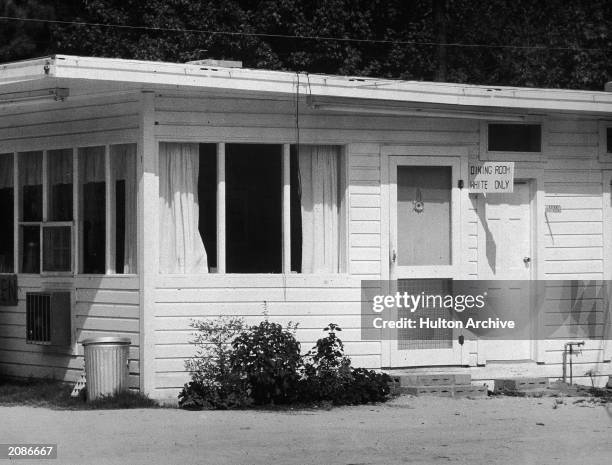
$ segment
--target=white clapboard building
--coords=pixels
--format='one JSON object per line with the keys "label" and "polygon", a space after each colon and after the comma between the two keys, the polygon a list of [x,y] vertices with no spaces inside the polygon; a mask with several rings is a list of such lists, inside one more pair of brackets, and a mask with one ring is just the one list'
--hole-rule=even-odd
{"label": "white clapboard building", "polygon": [[[183,362],[193,354],[191,319],[225,315],[299,323],[298,337],[308,349],[329,322],[337,323],[354,365],[378,369],[464,367],[475,380],[516,373],[560,378],[565,342],[585,340],[581,355],[574,359],[574,377],[592,371],[599,383],[612,373],[612,349],[606,299],[585,295],[576,317],[575,299],[561,288],[548,288],[541,324],[560,326],[548,339],[499,342],[468,338],[462,346],[452,330],[444,342],[415,344],[394,340],[363,340],[361,332],[361,280],[429,279],[609,280],[612,273],[612,92],[480,86],[244,69],[234,62],[163,63],[60,55],[0,65],[0,282],[0,373],[15,376],[52,377],[76,382],[83,368],[83,339],[98,336],[129,336],[130,384],[155,398],[173,399],[189,377]],[[491,177],[470,178],[470,166],[511,167],[513,175],[501,177],[500,193],[476,193]]]}

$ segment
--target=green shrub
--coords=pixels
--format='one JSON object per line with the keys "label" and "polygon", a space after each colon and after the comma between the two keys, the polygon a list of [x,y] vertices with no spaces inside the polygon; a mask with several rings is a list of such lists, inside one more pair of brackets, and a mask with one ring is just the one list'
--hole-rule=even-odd
{"label": "green shrub", "polygon": [[239,408],[246,406],[251,403],[248,387],[240,375],[233,370],[230,359],[232,351],[231,343],[244,328],[244,323],[242,319],[221,317],[213,320],[193,321],[190,325],[197,330],[193,343],[196,347],[196,355],[184,364],[191,374],[191,381],[185,385],[179,396],[179,407],[194,409],[210,408],[217,409]]}
{"label": "green shrub", "polygon": [[386,401],[391,391],[388,384],[391,379],[387,374],[361,368],[353,368],[349,358],[344,355],[344,345],[336,333],[342,331],[338,325],[331,323],[324,330],[329,334],[318,340],[315,346],[305,357],[300,393],[302,399],[310,401],[328,401],[337,405],[350,404],[357,404]]}
{"label": "green shrub", "polygon": [[298,371],[302,361],[300,353],[300,345],[295,336],[296,325],[284,329],[280,324],[267,321],[262,321],[259,325],[251,327],[241,332],[234,340],[232,344],[233,350],[230,356],[232,368],[242,379],[248,383],[253,401],[257,404],[286,403],[296,400],[298,382],[300,377]]}
{"label": "green shrub", "polygon": [[179,396],[179,406],[190,409],[213,408],[217,409],[240,408],[255,404],[259,405],[298,402],[304,403],[325,402],[337,405],[386,401],[390,393],[388,375],[361,368],[353,368],[349,358],[344,355],[344,346],[337,334],[342,329],[333,323],[324,328],[328,335],[319,339],[314,347],[302,358],[300,351],[300,345],[295,336],[297,325],[289,325],[284,329],[280,324],[264,321],[255,326],[246,328],[242,319],[219,319],[191,323],[197,331],[194,342],[197,348],[195,357],[186,362],[186,367],[191,373],[191,381],[185,385]]}
{"label": "green shrub", "polygon": [[323,330],[329,333],[325,337],[318,339],[315,346],[305,356],[302,370],[301,397],[306,400],[313,401],[333,401],[341,396],[341,392],[351,378],[351,372],[350,359],[344,355],[344,347],[341,340],[335,333],[342,331],[338,325],[331,323]]}

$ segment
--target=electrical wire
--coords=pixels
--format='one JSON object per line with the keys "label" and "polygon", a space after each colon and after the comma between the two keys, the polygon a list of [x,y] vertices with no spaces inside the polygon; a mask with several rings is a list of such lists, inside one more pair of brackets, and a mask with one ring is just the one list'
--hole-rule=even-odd
{"label": "electrical wire", "polygon": [[7,21],[37,22],[50,24],[84,26],[111,28],[147,31],[203,34],[270,38],[327,41],[332,41],[352,43],[363,43],[393,45],[440,46],[464,48],[507,49],[530,50],[601,52],[608,52],[612,49],[604,48],[591,48],[526,45],[492,44],[470,44],[454,42],[445,43],[430,41],[419,41],[376,39],[307,35],[274,34],[268,33],[244,32],[209,30],[174,28],[146,26],[139,26],[79,21],[70,21],[33,18],[24,18],[8,16],[0,16],[0,20]]}

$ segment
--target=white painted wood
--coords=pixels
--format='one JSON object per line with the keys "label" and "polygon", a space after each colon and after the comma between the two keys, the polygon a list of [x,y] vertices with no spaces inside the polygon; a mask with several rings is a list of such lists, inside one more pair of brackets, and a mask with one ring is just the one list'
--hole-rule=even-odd
{"label": "white painted wood", "polygon": [[[307,93],[326,102],[332,97],[368,98],[373,100],[407,102],[429,102],[433,103],[522,109],[563,110],[610,113],[612,105],[612,98],[604,92],[573,91],[569,90],[474,86],[459,84],[398,81],[370,78],[361,78],[356,82],[348,77],[334,76],[309,75]],[[130,82],[148,85],[196,87],[252,92],[293,95],[295,91],[295,73],[231,68],[204,68],[195,65],[185,64],[67,56],[62,55],[48,59],[51,64],[49,75],[58,79],[73,79],[96,80],[103,72],[108,85],[113,82],[124,83],[122,87],[128,87]],[[30,70],[37,61],[28,61],[14,65],[0,74],[0,82],[17,82],[32,78]],[[109,68],[113,69],[112,73],[104,72]]]}
{"label": "white painted wood", "polygon": [[115,209],[114,194],[113,196],[114,190],[111,180],[111,162],[110,147],[107,143],[104,147],[105,188],[105,205],[106,203],[105,214],[105,267],[107,275],[114,274],[115,270],[114,263],[114,257],[115,243],[113,223]]}
{"label": "white painted wood", "polygon": [[217,146],[217,272],[224,275],[226,271],[226,244],[225,240],[226,236],[226,186],[225,163],[226,158],[225,153],[225,143],[218,143]]}
{"label": "white painted wood", "polygon": [[140,130],[138,141],[138,170],[140,178],[138,193],[139,216],[138,221],[138,266],[140,271],[140,314],[139,325],[141,350],[140,355],[140,391],[146,394],[151,393],[154,388],[154,356],[153,351],[155,342],[153,329],[154,295],[155,278],[159,271],[159,216],[158,145],[153,136],[153,132],[155,121],[154,106],[155,94],[151,92],[143,92],[141,96]]}
{"label": "white painted wood", "polygon": [[281,180],[282,198],[282,269],[283,273],[287,274],[291,273],[291,196],[290,173],[290,144],[283,144],[282,171],[283,175]]}

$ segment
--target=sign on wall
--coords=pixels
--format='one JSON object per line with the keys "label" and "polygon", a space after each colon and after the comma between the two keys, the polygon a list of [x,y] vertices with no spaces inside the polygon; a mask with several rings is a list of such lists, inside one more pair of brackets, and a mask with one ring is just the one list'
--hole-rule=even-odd
{"label": "sign on wall", "polygon": [[469,162],[469,183],[468,187],[470,193],[512,193],[514,180],[514,162]]}

